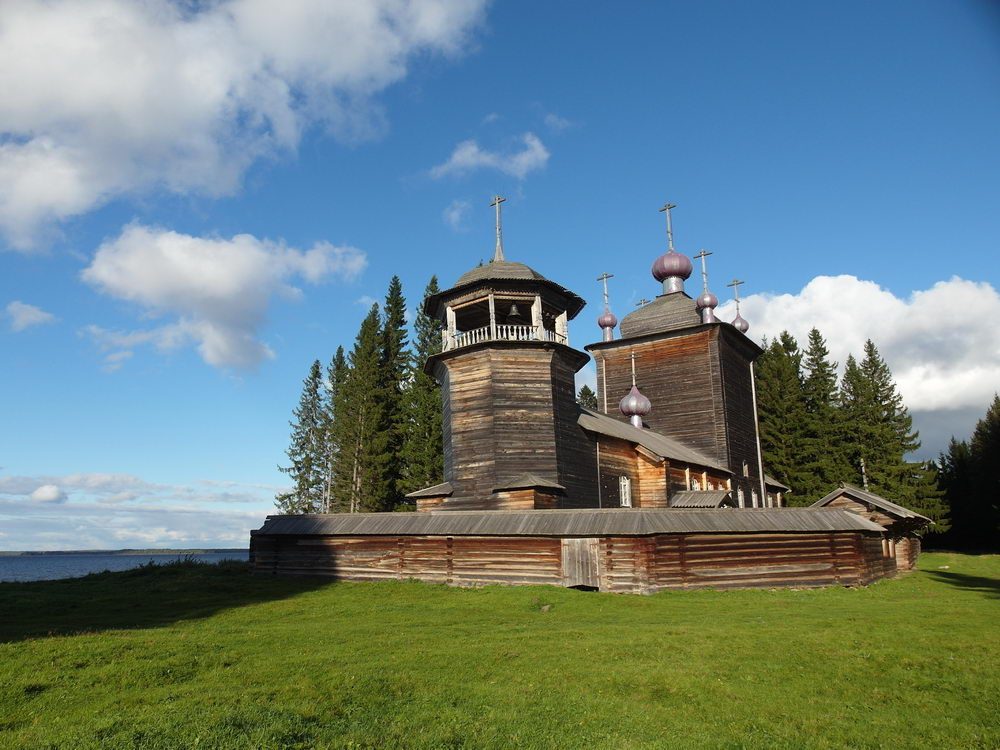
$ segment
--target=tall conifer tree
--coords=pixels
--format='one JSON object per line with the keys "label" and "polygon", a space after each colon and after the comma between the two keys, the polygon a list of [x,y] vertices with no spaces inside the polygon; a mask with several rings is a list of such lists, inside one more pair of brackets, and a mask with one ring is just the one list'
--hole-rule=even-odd
{"label": "tall conifer tree", "polygon": [[339,447],[339,437],[337,432],[336,409],[337,395],[339,388],[347,378],[348,368],[343,347],[339,345],[327,368],[326,375],[326,385],[322,403],[321,425],[322,427],[324,468],[322,506],[323,512],[341,511],[343,508],[338,507],[333,492],[333,483],[337,454]]}
{"label": "tall conifer tree", "polygon": [[[403,449],[402,474],[399,487],[401,495],[443,482],[442,406],[440,386],[432,376],[424,372],[424,365],[429,357],[441,351],[441,335],[438,321],[424,313],[421,305],[414,322],[415,340],[415,349],[412,360],[412,376],[406,394],[407,419],[405,439]],[[439,292],[437,277],[432,276],[424,292],[424,299]]]}
{"label": "tall conifer tree", "polygon": [[399,276],[392,276],[384,303],[381,336],[380,383],[384,408],[383,414],[388,456],[384,486],[386,494],[381,503],[388,510],[399,502],[402,487],[401,478],[403,473],[401,457],[406,436],[407,408],[404,399],[404,390],[408,388],[412,373],[405,318],[406,305]]}
{"label": "tall conifer tree", "polygon": [[277,494],[275,505],[282,513],[315,513],[322,507],[324,466],[323,453],[322,390],[322,368],[318,359],[312,365],[308,376],[303,382],[303,388],[298,406],[293,410],[294,421],[289,423],[292,428],[290,445],[286,452],[291,465],[284,467],[279,466],[279,470],[289,475],[294,483],[291,492]]}
{"label": "tall conifer tree", "polygon": [[597,394],[585,383],[580,389],[577,395],[576,400],[578,404],[586,408],[596,411],[598,410],[598,403]]}
{"label": "tall conifer tree", "polygon": [[829,351],[820,332],[814,328],[809,332],[807,347],[802,361],[804,371],[803,386],[803,416],[800,434],[800,463],[798,467],[799,486],[795,488],[795,497],[799,504],[812,504],[849,477],[850,473],[843,445],[846,437],[839,402],[836,371],[837,363],[829,361]]}
{"label": "tall conifer tree", "polygon": [[338,450],[334,464],[333,491],[336,505],[350,512],[375,511],[385,510],[388,465],[391,458],[388,452],[388,436],[385,428],[385,414],[381,370],[381,328],[378,305],[374,305],[363,321],[352,350],[347,359],[349,373],[337,390],[335,405],[335,415]]}
{"label": "tall conifer tree", "polygon": [[785,330],[769,344],[765,341],[765,351],[758,360],[755,368],[760,436],[765,472],[792,488],[789,504],[801,504],[796,493],[801,483],[801,428],[805,411],[800,365],[802,356],[795,339]]}

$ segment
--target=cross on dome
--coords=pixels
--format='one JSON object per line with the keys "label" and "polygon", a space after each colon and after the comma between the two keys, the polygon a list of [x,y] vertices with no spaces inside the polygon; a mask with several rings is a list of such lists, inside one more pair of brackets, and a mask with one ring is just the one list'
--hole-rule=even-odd
{"label": "cross on dome", "polygon": [[499,195],[495,195],[489,206],[495,207],[496,213],[496,244],[493,262],[505,261],[502,240],[502,231],[501,204],[507,200]]}

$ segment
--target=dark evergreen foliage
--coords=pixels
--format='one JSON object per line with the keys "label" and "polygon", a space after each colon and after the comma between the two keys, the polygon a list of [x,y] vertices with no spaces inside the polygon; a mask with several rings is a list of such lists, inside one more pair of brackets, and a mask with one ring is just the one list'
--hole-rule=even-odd
{"label": "dark evergreen foliage", "polygon": [[298,405],[293,411],[293,421],[289,423],[292,429],[290,445],[286,453],[291,464],[285,467],[279,466],[279,470],[289,475],[293,483],[292,491],[277,494],[275,501],[276,506],[282,513],[306,513],[317,512],[323,505],[324,466],[323,453],[324,434],[322,410],[322,367],[317,359],[312,365],[308,376],[303,382],[303,388]]}
{"label": "dark evergreen foliage", "polygon": [[339,346],[327,368],[325,392],[322,405],[323,456],[324,464],[323,491],[321,513],[339,510],[333,490],[333,480],[339,446],[336,415],[337,399],[337,392],[347,377],[348,369],[343,346]]}
{"label": "dark evergreen foliage", "polygon": [[411,378],[411,359],[408,347],[405,316],[406,304],[399,276],[392,276],[384,303],[381,336],[381,355],[379,375],[387,453],[389,457],[384,484],[385,496],[378,501],[379,506],[390,509],[399,502],[403,464],[400,460],[406,438],[408,413],[406,394]]}
{"label": "dark evergreen foliage", "polygon": [[801,373],[801,353],[794,338],[786,331],[768,345],[766,341],[764,354],[758,359],[755,367],[761,447],[767,473],[793,489],[793,493],[788,497],[789,504],[803,504],[798,501],[797,489],[801,484],[802,451],[801,436],[805,412],[805,406]]}
{"label": "dark evergreen foliage", "polygon": [[[415,350],[412,356],[412,376],[406,395],[407,418],[399,490],[403,494],[443,482],[443,444],[442,411],[440,386],[432,376],[423,371],[427,358],[441,351],[441,335],[438,321],[424,313],[421,306],[414,323],[415,339]],[[425,289],[424,298],[439,292],[437,277],[433,276]]]}
{"label": "dark evergreen foliage", "polygon": [[596,393],[585,383],[580,389],[576,398],[577,403],[586,408],[596,411],[598,410],[598,402]]}

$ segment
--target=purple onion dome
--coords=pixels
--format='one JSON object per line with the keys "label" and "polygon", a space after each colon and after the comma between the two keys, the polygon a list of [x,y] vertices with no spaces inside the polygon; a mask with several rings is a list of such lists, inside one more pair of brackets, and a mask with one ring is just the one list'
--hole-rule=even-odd
{"label": "purple onion dome", "polygon": [[715,309],[718,305],[718,298],[711,291],[705,291],[696,299],[696,307],[699,309],[710,308]]}
{"label": "purple onion dome", "polygon": [[606,310],[597,320],[598,324],[601,328],[614,328],[618,322],[616,317],[610,310]]}
{"label": "purple onion dome", "polygon": [[641,393],[636,386],[632,386],[630,391],[620,402],[620,410],[622,414],[629,417],[636,416],[646,416],[652,409],[650,400]]}
{"label": "purple onion dome", "polygon": [[732,322],[732,324],[736,329],[745,334],[749,328],[749,323],[741,316],[738,313],[736,317]]}
{"label": "purple onion dome", "polygon": [[689,278],[692,272],[693,267],[690,259],[686,256],[671,250],[657,258],[652,265],[651,272],[653,276],[657,281],[662,282],[666,279],[672,277],[679,277],[685,280]]}

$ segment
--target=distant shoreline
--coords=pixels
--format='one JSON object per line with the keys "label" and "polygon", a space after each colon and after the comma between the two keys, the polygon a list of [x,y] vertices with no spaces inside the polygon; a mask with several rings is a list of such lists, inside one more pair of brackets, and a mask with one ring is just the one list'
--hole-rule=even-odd
{"label": "distant shoreline", "polygon": [[248,552],[248,548],[207,548],[185,549],[129,549],[107,550],[72,550],[50,551],[0,551],[0,557],[39,556],[80,555],[144,555],[213,554],[238,552],[243,553]]}

